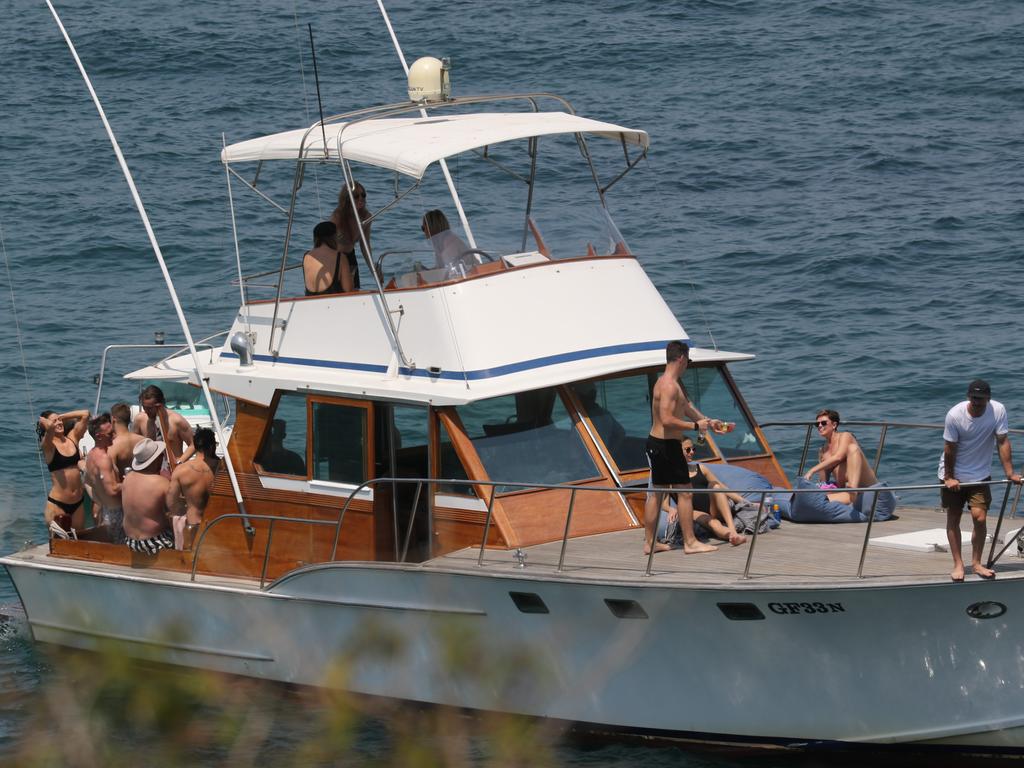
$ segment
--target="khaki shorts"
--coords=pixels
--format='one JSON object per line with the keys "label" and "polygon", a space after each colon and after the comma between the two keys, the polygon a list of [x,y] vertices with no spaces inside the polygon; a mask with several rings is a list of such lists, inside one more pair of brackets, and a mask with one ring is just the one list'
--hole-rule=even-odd
{"label": "khaki shorts", "polygon": [[982,508],[987,512],[991,504],[992,498],[990,485],[962,485],[956,490],[952,490],[944,486],[941,490],[941,503],[944,510],[956,512],[962,512],[965,504],[971,509],[976,508]]}

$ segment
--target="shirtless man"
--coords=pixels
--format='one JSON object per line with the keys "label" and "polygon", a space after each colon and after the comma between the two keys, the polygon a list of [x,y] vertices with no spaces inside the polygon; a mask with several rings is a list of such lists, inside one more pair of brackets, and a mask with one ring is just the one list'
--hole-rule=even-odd
{"label": "shirtless man", "polygon": [[106,525],[113,543],[124,543],[123,516],[121,494],[122,485],[119,480],[119,475],[109,450],[113,442],[114,429],[110,414],[103,413],[90,420],[88,430],[94,441],[94,447],[88,452],[85,467],[85,483],[91,490],[94,504],[93,513],[97,523]]}
{"label": "shirtless man", "polygon": [[[688,364],[689,347],[681,341],[670,341],[666,348],[666,368],[653,387],[652,395],[652,427],[646,443],[646,452],[651,471],[651,482],[654,487],[668,487],[688,490],[692,488],[687,463],[682,450],[681,438],[684,430],[706,431],[714,424],[692,405],[682,390],[680,380]],[[688,554],[716,551],[714,546],[700,542],[694,534],[692,496],[688,493],[679,493],[678,498],[678,514],[683,537],[683,551]],[[645,533],[644,554],[650,554],[653,545],[655,552],[670,549],[669,545],[656,541],[656,530],[664,491],[647,494],[644,512]],[[693,421],[683,421],[685,415]]]}
{"label": "shirtless man", "polygon": [[138,443],[133,452],[132,471],[126,476],[122,485],[122,501],[124,513],[124,528],[127,546],[135,552],[155,555],[161,548],[174,548],[174,540],[168,525],[166,502],[169,480],[161,474],[161,466],[166,447],[164,443],[146,438]]}
{"label": "shirtless man", "polygon": [[[164,395],[161,389],[153,384],[143,390],[140,396],[140,403],[142,410],[136,417],[133,426],[133,431],[152,440],[164,442],[167,450],[161,469],[168,478],[177,465],[189,459],[195,453],[192,428],[184,417],[166,408]],[[183,444],[187,447],[182,451]]]}
{"label": "shirtless man", "polygon": [[[183,517],[185,523],[182,538],[182,549],[191,549],[194,538],[201,522],[209,499],[210,492],[220,460],[216,455],[216,442],[213,430],[206,428],[201,428],[195,431],[194,442],[196,453],[192,459],[179,465],[173,472],[166,497],[166,505],[172,516]],[[175,531],[177,536],[178,526],[175,522]]]}
{"label": "shirtless man", "polygon": [[[877,477],[854,436],[848,432],[838,432],[840,417],[836,410],[824,409],[817,413],[815,422],[819,434],[825,441],[819,452],[819,462],[804,474],[805,479],[811,480],[817,472],[822,483],[833,483],[837,489],[869,487],[878,483]],[[838,490],[827,494],[829,500],[849,505],[853,504],[857,496],[854,492]]]}
{"label": "shirtless man", "polygon": [[107,451],[116,466],[120,476],[123,479],[131,464],[135,445],[144,437],[131,431],[131,410],[129,404],[121,402],[113,406],[110,413],[113,425],[114,435],[112,444]]}

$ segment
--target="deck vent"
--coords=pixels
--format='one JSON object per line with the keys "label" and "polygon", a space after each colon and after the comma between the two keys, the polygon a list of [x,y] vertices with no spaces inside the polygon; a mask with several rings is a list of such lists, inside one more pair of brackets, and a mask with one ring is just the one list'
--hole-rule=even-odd
{"label": "deck vent", "polygon": [[605,599],[604,601],[613,614],[618,618],[629,619],[649,619],[648,615],[641,605],[635,601],[631,600],[613,599]]}
{"label": "deck vent", "polygon": [[534,593],[510,592],[509,594],[519,611],[523,613],[536,614],[548,614],[550,612],[543,600],[539,595]]}
{"label": "deck vent", "polygon": [[757,606],[751,603],[718,603],[717,605],[726,618],[737,621],[764,620],[765,616]]}

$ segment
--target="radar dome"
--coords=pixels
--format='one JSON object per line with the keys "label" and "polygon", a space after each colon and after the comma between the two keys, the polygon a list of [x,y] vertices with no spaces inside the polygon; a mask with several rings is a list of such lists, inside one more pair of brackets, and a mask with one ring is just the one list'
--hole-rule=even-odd
{"label": "radar dome", "polygon": [[410,68],[408,76],[408,94],[411,101],[418,102],[427,101],[427,102],[448,100],[450,96],[449,63],[447,59],[440,60],[433,57],[421,57],[414,62]]}

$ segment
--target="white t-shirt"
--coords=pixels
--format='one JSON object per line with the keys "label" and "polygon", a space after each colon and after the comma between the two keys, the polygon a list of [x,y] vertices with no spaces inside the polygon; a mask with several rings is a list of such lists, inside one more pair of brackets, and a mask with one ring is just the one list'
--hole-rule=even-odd
{"label": "white t-shirt", "polygon": [[[996,435],[1008,434],[1008,422],[1005,407],[998,401],[990,400],[983,414],[975,419],[968,411],[969,401],[964,401],[951,408],[946,416],[943,436],[945,441],[956,443],[957,447],[954,469],[954,477],[963,483],[980,481],[990,476]],[[944,452],[939,461],[938,476],[940,480],[945,479]]]}

